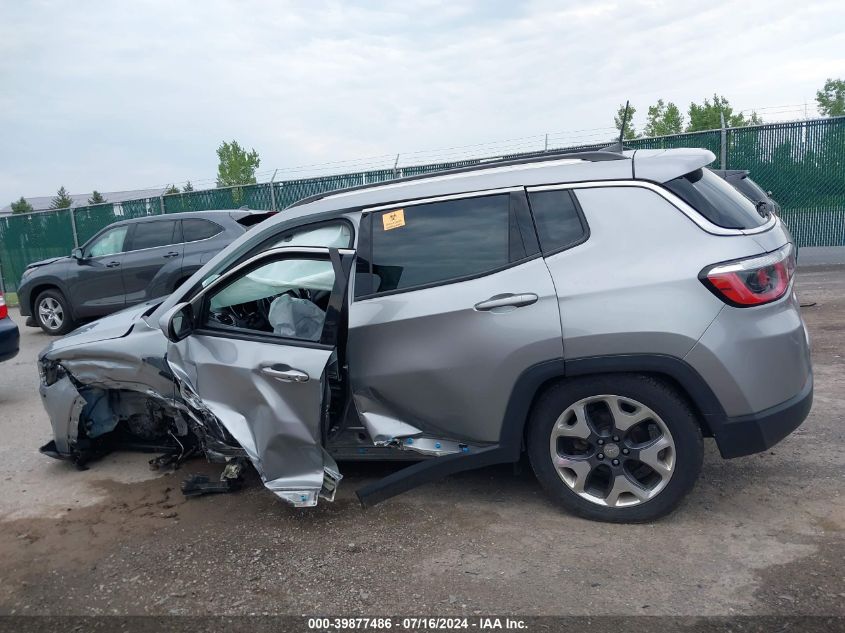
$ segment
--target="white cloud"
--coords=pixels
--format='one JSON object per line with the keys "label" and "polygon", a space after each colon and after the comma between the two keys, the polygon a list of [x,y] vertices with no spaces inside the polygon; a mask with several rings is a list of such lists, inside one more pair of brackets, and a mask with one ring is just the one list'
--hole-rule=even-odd
{"label": "white cloud", "polygon": [[810,101],[827,76],[843,76],[845,5],[837,1],[749,0],[745,2],[594,2],[535,0],[523,3],[408,0],[400,4],[321,2],[228,2],[180,3],[152,0],[134,3],[4,3],[0,9],[0,126],[4,139],[0,168],[0,201],[52,193],[61,183],[74,192],[127,189],[187,180],[208,181],[216,172],[215,148],[221,140],[234,138],[261,152],[263,173],[278,167],[379,156],[378,164],[391,164],[394,153],[532,136],[506,145],[514,149],[540,146],[544,132],[569,131],[568,140],[588,142],[605,139],[616,106],[628,97],[639,109],[638,120],[659,96],[685,107],[715,92],[726,95],[737,109]]}

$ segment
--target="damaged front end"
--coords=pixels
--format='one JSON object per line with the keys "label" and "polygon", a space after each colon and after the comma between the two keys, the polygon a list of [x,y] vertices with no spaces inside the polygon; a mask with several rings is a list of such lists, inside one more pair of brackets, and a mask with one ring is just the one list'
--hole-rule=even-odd
{"label": "damaged front end", "polygon": [[[79,468],[114,450],[134,450],[160,454],[149,462],[153,468],[176,467],[194,455],[204,455],[208,461],[225,465],[219,481],[211,481],[201,476],[190,476],[182,486],[187,496],[238,489],[248,459],[256,469],[268,489],[293,506],[314,506],[320,497],[332,500],[341,476],[333,459],[319,446],[324,455],[319,465],[297,464],[296,454],[302,454],[303,432],[248,418],[211,403],[211,407],[197,395],[190,379],[167,362],[168,344],[161,330],[147,319],[156,306],[114,314],[53,342],[38,358],[41,398],[53,429],[53,439],[40,449],[44,455],[73,462]],[[222,396],[230,391],[225,386],[218,390]]]}

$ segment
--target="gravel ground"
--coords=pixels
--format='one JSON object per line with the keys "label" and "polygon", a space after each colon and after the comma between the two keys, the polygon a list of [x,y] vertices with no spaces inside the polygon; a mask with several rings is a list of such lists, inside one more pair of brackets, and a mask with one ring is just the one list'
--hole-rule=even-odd
{"label": "gravel ground", "polygon": [[23,327],[22,354],[0,367],[0,479],[3,483],[0,498],[0,614],[367,614],[381,613],[587,615],[591,614],[712,615],[761,614],[845,614],[845,371],[845,267],[801,270],[798,287],[810,328],[816,376],[816,399],[810,418],[797,432],[766,453],[725,462],[708,441],[702,478],[686,502],[672,516],[651,525],[626,526],[593,523],[569,516],[550,503],[527,468],[496,467],[458,475],[408,493],[365,511],[355,501],[352,490],[401,466],[385,464],[341,464],[346,476],[336,502],[308,510],[289,509],[255,482],[237,494],[184,500],[178,488],[185,472],[218,472],[200,460],[171,475],[150,473],[144,454],[111,455],[85,472],[38,455],[36,448],[50,438],[49,423],[39,401],[34,358],[48,340],[40,332]]}

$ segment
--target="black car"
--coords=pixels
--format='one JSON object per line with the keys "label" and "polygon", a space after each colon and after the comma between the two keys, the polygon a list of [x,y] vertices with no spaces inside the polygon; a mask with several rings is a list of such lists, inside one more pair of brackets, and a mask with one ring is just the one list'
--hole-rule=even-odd
{"label": "black car", "polygon": [[0,293],[0,362],[11,359],[18,353],[19,347],[19,331],[17,326],[8,315],[8,309],[2,293]]}
{"label": "black car", "polygon": [[245,210],[228,210],[168,214],[120,221],[106,227],[67,257],[55,258],[30,264],[24,271],[18,290],[21,314],[28,317],[27,325],[40,327],[49,334],[60,335],[69,332],[80,321],[103,316],[151,299],[169,294],[217,253],[250,228],[268,217],[270,213]]}
{"label": "black car", "polygon": [[725,180],[746,197],[757,205],[758,212],[765,216],[771,214],[780,215],[781,207],[775,200],[771,198],[771,193],[764,190],[754,181],[750,178],[748,170],[711,170],[717,175]]}

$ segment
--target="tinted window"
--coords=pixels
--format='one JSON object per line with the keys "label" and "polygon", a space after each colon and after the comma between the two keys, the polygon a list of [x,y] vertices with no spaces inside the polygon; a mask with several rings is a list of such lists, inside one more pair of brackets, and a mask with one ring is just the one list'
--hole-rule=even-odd
{"label": "tinted window", "polygon": [[191,242],[210,238],[218,234],[223,230],[221,226],[213,222],[201,219],[187,219],[182,220],[183,236],[184,242]]}
{"label": "tinted window", "polygon": [[92,257],[98,257],[117,254],[123,252],[125,238],[129,227],[127,226],[120,226],[106,232],[96,239],[87,249],[87,256]]}
{"label": "tinted window", "polygon": [[372,217],[372,272],[374,276],[373,291],[384,292],[431,284],[479,274],[501,268],[530,254],[521,236],[518,217],[511,210],[511,197],[505,194],[411,206],[375,213]]}
{"label": "tinted window", "polygon": [[768,201],[768,195],[752,180],[746,177],[732,183],[739,191],[755,202]]}
{"label": "tinted window", "polygon": [[762,225],[767,221],[758,211],[754,203],[722,179],[708,170],[699,169],[667,182],[665,186],[695,209],[712,223],[725,228],[748,229]]}
{"label": "tinted window", "polygon": [[177,221],[152,221],[150,222],[142,222],[135,225],[131,240],[131,250],[138,250],[169,245],[177,242],[175,233],[177,226]]}
{"label": "tinted window", "polygon": [[568,247],[582,240],[586,234],[586,230],[582,222],[572,195],[568,190],[533,191],[529,194],[529,198],[543,252],[547,253]]}

